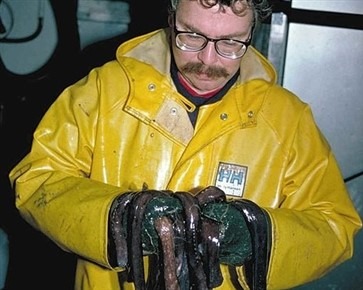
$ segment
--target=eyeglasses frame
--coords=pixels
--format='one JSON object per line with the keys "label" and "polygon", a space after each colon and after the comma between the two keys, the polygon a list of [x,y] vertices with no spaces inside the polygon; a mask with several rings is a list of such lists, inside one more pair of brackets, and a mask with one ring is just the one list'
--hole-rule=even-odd
{"label": "eyeglasses frame", "polygon": [[[203,34],[195,32],[178,30],[176,26],[176,13],[173,13],[172,24],[174,35],[175,40],[179,34],[184,33],[192,35],[200,36],[206,39],[207,40],[204,45],[200,48],[195,50],[186,50],[180,47],[176,44],[178,48],[184,51],[194,52],[198,52],[203,50],[208,44],[210,42],[214,43],[214,47],[216,51],[219,55],[228,59],[238,59],[243,57],[247,51],[248,48],[251,44],[253,36],[254,26],[255,26],[253,23],[249,37],[247,41],[243,41],[229,38],[222,38],[216,39],[208,37]],[[235,57],[231,56],[231,57],[225,55],[220,52],[217,47],[217,42],[222,41],[231,41],[231,40],[239,43],[244,45],[246,48],[244,52],[241,56]]]}

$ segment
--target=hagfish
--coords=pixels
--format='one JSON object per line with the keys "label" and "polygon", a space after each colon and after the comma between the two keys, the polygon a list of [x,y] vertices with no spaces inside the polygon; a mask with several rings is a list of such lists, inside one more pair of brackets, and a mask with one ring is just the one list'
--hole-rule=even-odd
{"label": "hagfish", "polygon": [[190,267],[189,275],[190,279],[190,285],[191,289],[196,289],[201,290],[208,289],[207,285],[206,276],[203,267],[202,261],[201,254],[199,250],[199,246],[201,242],[200,233],[201,235],[201,230],[200,209],[196,198],[190,194],[186,192],[175,192],[174,196],[180,200],[182,204],[184,209],[186,229],[186,247],[188,263]]}
{"label": "hagfish", "polygon": [[144,290],[146,286],[145,282],[144,269],[143,255],[142,242],[142,223],[145,211],[148,203],[151,199],[164,194],[163,192],[159,191],[149,190],[145,190],[137,193],[135,197],[132,200],[130,207],[128,221],[131,226],[130,235],[130,239],[128,239],[129,261],[128,261],[130,266],[129,270],[128,281],[130,282],[134,282],[136,289],[140,290]]}
{"label": "hagfish", "polygon": [[186,237],[185,235],[186,231],[185,226],[184,219],[178,218],[174,220],[174,232],[175,254],[175,260],[176,264],[177,276],[180,287],[181,290],[190,290],[189,275],[189,271],[187,255],[186,242]]}
{"label": "hagfish", "polygon": [[164,277],[165,289],[170,290],[180,290],[180,288],[177,277],[177,265],[175,256],[174,239],[174,233],[172,221],[166,216],[163,216],[155,220],[155,227],[161,241],[163,261]]}
{"label": "hagfish", "polygon": [[[117,259],[119,266],[127,266],[127,282],[133,282],[136,290],[206,290],[217,287],[222,283],[223,279],[220,269],[219,256],[219,229],[217,223],[202,216],[200,208],[211,202],[222,202],[227,201],[224,192],[216,187],[211,186],[199,192],[195,197],[187,192],[177,192],[150,190],[129,193],[122,197],[119,202],[113,216],[116,226],[113,226],[112,232],[117,250]],[[154,221],[155,230],[159,237],[158,252],[149,255],[149,265],[147,282],[145,281],[142,239],[142,227],[145,212],[148,204],[152,199],[165,196],[165,194],[176,199],[183,205],[183,215],[164,212]],[[127,235],[122,229],[126,221],[128,231]],[[124,212],[127,212],[127,220],[124,220]]]}
{"label": "hagfish", "polygon": [[[219,253],[220,245],[219,228],[219,224],[213,220],[202,218],[202,238],[203,260],[204,270],[207,275],[207,282],[209,288],[214,288],[222,284],[223,280],[222,274],[220,268]],[[226,197],[224,192],[220,189],[214,186],[210,186],[197,193],[196,198],[200,206],[202,207],[212,202],[222,202],[226,201]]]}
{"label": "hagfish", "polygon": [[125,213],[127,209],[127,207],[130,203],[134,195],[134,192],[127,192],[120,196],[117,200],[116,208],[112,212],[112,219],[111,217],[112,223],[111,230],[113,239],[115,244],[116,252],[117,263],[119,267],[126,267],[128,262],[127,236],[127,234],[125,231],[125,227],[123,226]]}
{"label": "hagfish", "polygon": [[222,274],[220,269],[219,252],[220,247],[219,230],[219,224],[211,219],[202,219],[202,244],[203,256],[202,254],[204,270],[206,274],[208,288],[214,288],[222,284],[223,279]]}
{"label": "hagfish", "polygon": [[267,283],[266,279],[268,268],[268,236],[270,220],[268,216],[263,209],[258,206],[257,204],[250,200],[235,200],[230,203],[239,210],[245,219],[249,231],[251,236],[252,244],[252,259],[246,263],[245,268],[248,273],[253,277],[249,277],[249,287],[253,290],[265,290],[267,287]]}
{"label": "hagfish", "polygon": [[213,186],[209,186],[202,190],[197,193],[196,197],[200,206],[203,206],[209,203],[214,202],[225,202],[226,200],[226,196],[224,192],[220,189],[217,187]]}

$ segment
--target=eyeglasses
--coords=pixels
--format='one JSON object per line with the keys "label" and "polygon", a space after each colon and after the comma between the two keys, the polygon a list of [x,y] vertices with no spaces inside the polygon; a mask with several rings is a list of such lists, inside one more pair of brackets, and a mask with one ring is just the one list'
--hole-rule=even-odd
{"label": "eyeglasses", "polygon": [[201,51],[207,46],[208,42],[213,42],[217,53],[222,56],[229,59],[237,59],[243,57],[246,52],[248,47],[251,43],[253,28],[252,27],[249,39],[247,41],[243,41],[232,39],[225,38],[217,39],[213,39],[206,36],[202,34],[194,32],[181,31],[176,28],[175,19],[175,13],[173,21],[174,19],[173,27],[175,35],[176,45],[178,48],[184,51],[195,52]]}

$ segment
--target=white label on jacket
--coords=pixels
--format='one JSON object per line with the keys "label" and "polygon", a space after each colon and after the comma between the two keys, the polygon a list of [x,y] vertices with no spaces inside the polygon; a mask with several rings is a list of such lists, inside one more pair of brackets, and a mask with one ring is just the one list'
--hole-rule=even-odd
{"label": "white label on jacket", "polygon": [[226,195],[230,195],[238,197],[242,197],[243,195],[245,184],[247,172],[247,167],[239,165],[221,162],[220,161],[218,168],[216,180],[215,185],[225,192]]}

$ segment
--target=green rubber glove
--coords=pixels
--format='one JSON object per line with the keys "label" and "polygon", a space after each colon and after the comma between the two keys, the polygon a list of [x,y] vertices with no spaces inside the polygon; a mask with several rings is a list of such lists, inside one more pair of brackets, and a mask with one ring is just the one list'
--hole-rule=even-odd
{"label": "green rubber glove", "polygon": [[216,221],[220,224],[220,263],[237,266],[243,265],[245,261],[251,257],[252,251],[251,237],[244,218],[240,212],[232,205],[227,202],[212,202],[205,205],[202,209],[203,216]]}
{"label": "green rubber glove", "polygon": [[110,209],[109,226],[109,241],[108,245],[109,259],[111,264],[116,266],[125,267],[130,261],[129,247],[133,245],[136,247],[141,243],[142,253],[146,255],[154,253],[158,253],[160,245],[160,239],[155,228],[155,222],[159,217],[166,216],[173,221],[179,218],[182,222],[182,217],[177,216],[182,213],[182,206],[178,199],[171,196],[172,192],[168,191],[146,190],[135,192],[126,192],[115,199]]}
{"label": "green rubber glove", "polygon": [[148,202],[146,208],[142,225],[142,240],[143,250],[145,254],[157,253],[159,246],[159,237],[155,228],[155,220],[163,216],[167,216],[174,220],[180,218],[183,209],[181,204],[179,200],[169,195],[164,195],[155,197]]}

